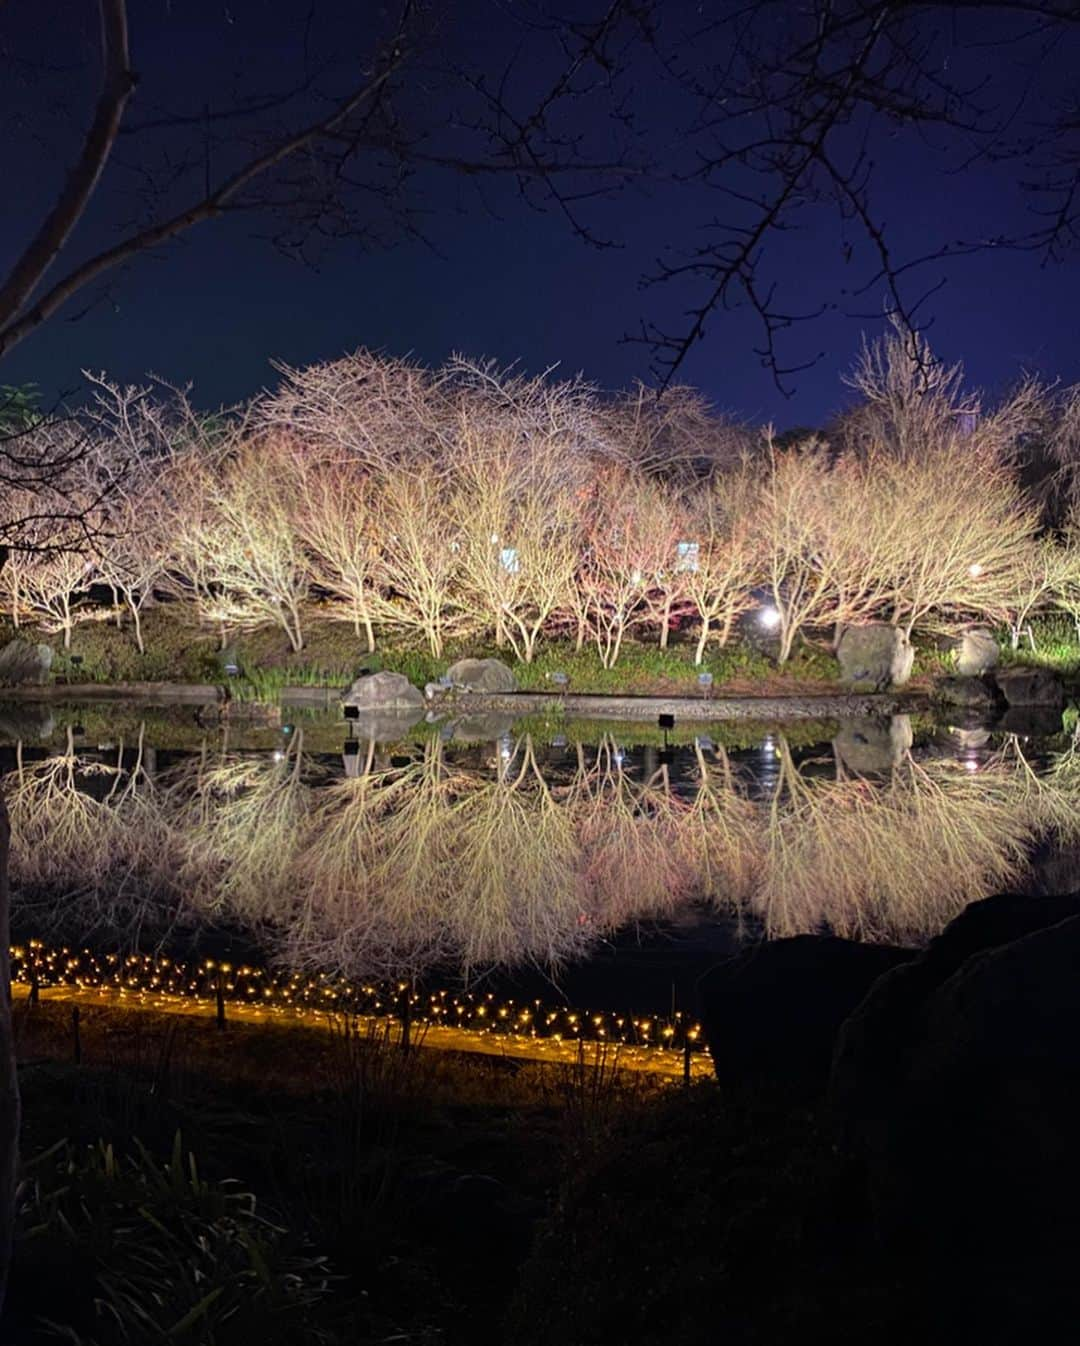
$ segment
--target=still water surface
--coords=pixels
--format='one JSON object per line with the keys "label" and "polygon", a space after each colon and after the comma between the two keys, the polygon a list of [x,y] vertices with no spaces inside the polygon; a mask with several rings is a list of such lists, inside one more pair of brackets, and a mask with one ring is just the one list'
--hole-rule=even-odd
{"label": "still water surface", "polygon": [[697,976],[745,939],[827,930],[865,941],[916,942],[932,936],[970,901],[1001,889],[1060,890],[1080,830],[1080,746],[1058,723],[962,728],[924,718],[827,724],[650,726],[479,718],[448,726],[348,725],[329,715],[209,723],[196,712],[21,707],[0,708],[0,757],[13,829],[12,872],[15,936],[124,952],[138,948],[251,960],[284,969],[359,980],[409,978],[658,1013],[692,1002]]}

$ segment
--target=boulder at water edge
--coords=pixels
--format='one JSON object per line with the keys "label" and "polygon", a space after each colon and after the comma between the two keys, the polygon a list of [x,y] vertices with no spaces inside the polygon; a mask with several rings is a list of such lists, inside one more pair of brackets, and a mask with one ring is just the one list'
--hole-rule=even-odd
{"label": "boulder at water edge", "polygon": [[904,633],[894,626],[882,623],[873,623],[868,625],[847,627],[843,632],[837,649],[837,657],[840,664],[842,680],[854,690],[869,690],[878,691],[905,684],[910,677],[914,658],[913,648]]}
{"label": "boulder at water edge", "polygon": [[818,1091],[826,1086],[836,1033],[879,976],[916,955],[914,950],[863,944],[829,936],[806,935],[756,944],[706,973],[699,986],[701,1020],[719,1081],[731,1085],[778,1085]]}
{"label": "boulder at water edge", "polygon": [[342,707],[355,707],[363,711],[397,710],[409,708],[424,709],[424,696],[404,675],[386,671],[378,671],[356,679],[342,699]]}
{"label": "boulder at water edge", "polygon": [[40,684],[48,683],[53,656],[53,649],[48,644],[34,644],[16,637],[0,649],[0,685]]}
{"label": "boulder at water edge", "polygon": [[500,660],[493,658],[478,659],[468,658],[455,662],[448,670],[447,675],[453,687],[470,692],[505,693],[517,691],[517,684],[513,672]]}
{"label": "boulder at water edge", "polygon": [[955,664],[957,672],[964,678],[985,674],[995,669],[999,663],[1000,649],[993,633],[985,628],[973,628],[962,633],[957,639],[955,647]]}

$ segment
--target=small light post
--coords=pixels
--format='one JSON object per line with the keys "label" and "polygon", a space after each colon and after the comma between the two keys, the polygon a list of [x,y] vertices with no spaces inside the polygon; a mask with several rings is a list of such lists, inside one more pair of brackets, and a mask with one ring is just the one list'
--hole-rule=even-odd
{"label": "small light post", "polygon": [[698,674],[698,683],[704,698],[707,699],[710,697],[714,679],[711,672],[704,671]]}
{"label": "small light post", "polygon": [[565,694],[568,688],[570,680],[569,675],[561,671],[556,671],[548,675],[560,694]]}

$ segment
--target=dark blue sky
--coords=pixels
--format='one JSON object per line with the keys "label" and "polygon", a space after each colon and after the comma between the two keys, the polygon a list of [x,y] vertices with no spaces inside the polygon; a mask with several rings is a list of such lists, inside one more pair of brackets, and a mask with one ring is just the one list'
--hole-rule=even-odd
{"label": "dark blue sky", "polygon": [[[455,350],[537,369],[556,364],[612,388],[649,375],[649,351],[621,340],[645,319],[675,320],[692,291],[639,288],[640,276],[664,250],[690,243],[718,204],[703,193],[658,182],[597,206],[593,216],[622,246],[601,252],[583,246],[553,213],[528,210],[507,184],[492,191],[493,215],[460,180],[444,176],[424,183],[425,229],[438,250],[415,241],[371,253],[345,241],[323,251],[316,269],[295,263],[256,238],[250,218],[208,223],[179,244],[130,267],[84,317],[68,321],[80,301],[0,362],[0,383],[38,382],[48,391],[75,386],[81,366],[105,370],[125,382],[153,372],[175,382],[193,382],[197,401],[207,406],[241,399],[274,379],[270,360],[307,364],[364,345],[437,363]],[[788,355],[795,361],[822,354],[815,367],[792,378],[792,396],[782,397],[754,351],[761,335],[746,310],[718,315],[680,374],[726,410],[781,426],[820,424],[845,398],[840,379],[872,321],[846,314],[843,292],[858,279],[834,213],[823,209],[768,245],[769,268],[791,309],[831,302],[838,307],[792,333]],[[991,251],[929,267],[925,281],[946,281],[927,306],[932,343],[945,359],[963,359],[973,384],[999,389],[1024,367],[1068,381],[1079,379],[1080,271],[1071,259],[1045,268],[1030,254]],[[71,146],[69,128],[89,104],[93,82],[93,5],[71,24],[77,0],[12,0],[0,22],[9,28],[9,51],[29,52],[48,27],[67,21],[56,59],[60,74],[3,93],[7,188],[0,214],[0,270],[6,267],[59,183]],[[221,88],[221,74],[206,50],[224,34],[228,60],[254,82],[283,87],[296,52],[298,4],[224,5],[147,0],[133,8],[132,42],[142,82],[129,115],[144,116],[164,88],[168,105],[200,108],[207,88]],[[943,177],[927,144],[900,139],[880,149],[874,200],[903,255],[943,238],[1005,233],[1022,226],[1024,217],[1012,167],[983,166]],[[126,144],[77,240],[81,254],[116,237],[115,192],[130,182],[133,157]],[[684,109],[649,85],[643,69],[637,93],[653,149],[676,144]],[[38,99],[52,92],[62,79],[71,103],[36,122]],[[846,307],[880,312],[885,296],[872,290]],[[504,36],[484,30],[496,59]],[[489,6],[465,4],[481,26]]]}

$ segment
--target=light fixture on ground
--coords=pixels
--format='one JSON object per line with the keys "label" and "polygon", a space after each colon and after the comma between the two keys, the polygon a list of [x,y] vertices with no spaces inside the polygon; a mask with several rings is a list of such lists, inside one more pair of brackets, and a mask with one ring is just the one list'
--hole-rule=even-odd
{"label": "light fixture on ground", "polygon": [[699,673],[697,681],[704,697],[710,697],[714,679],[712,674],[709,671]]}
{"label": "light fixture on ground", "polygon": [[548,674],[549,678],[559,691],[561,693],[565,692],[569,685],[569,675],[561,671],[556,671]]}

